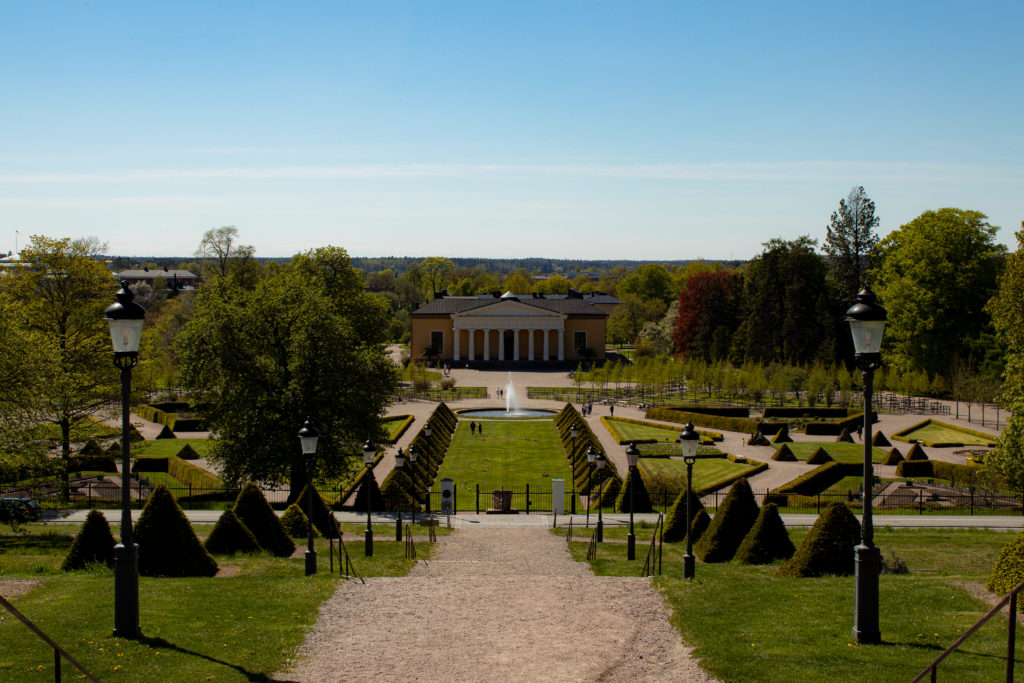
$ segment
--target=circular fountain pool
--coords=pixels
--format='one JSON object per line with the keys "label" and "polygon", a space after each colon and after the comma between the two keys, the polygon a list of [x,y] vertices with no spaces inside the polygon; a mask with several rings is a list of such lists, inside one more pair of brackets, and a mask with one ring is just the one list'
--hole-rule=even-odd
{"label": "circular fountain pool", "polygon": [[500,409],[477,409],[458,411],[458,414],[463,417],[492,418],[514,418],[529,417],[536,418],[551,417],[557,413],[552,410],[515,408],[510,410]]}

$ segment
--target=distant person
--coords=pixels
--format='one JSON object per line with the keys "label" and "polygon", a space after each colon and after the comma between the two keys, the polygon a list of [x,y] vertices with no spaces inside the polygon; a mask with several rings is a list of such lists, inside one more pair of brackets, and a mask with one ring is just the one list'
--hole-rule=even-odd
{"label": "distant person", "polygon": [[481,424],[477,425],[477,430],[480,436],[481,435],[482,436],[483,431],[482,426],[483,428],[483,423],[479,423]]}
{"label": "distant person", "polygon": [[863,426],[860,424],[858,424],[857,429],[857,435],[858,439],[862,440],[863,438]]}
{"label": "distant person", "polygon": [[610,416],[614,416],[614,404],[611,404],[610,407]]}
{"label": "distant person", "polygon": [[475,422],[470,422],[471,435],[475,435],[476,431],[476,426]]}

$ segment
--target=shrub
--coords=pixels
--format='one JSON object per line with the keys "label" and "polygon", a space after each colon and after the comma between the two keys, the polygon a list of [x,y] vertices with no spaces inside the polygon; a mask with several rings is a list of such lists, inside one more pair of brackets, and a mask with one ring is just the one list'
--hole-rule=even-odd
{"label": "shrub", "polygon": [[787,494],[816,495],[839,481],[846,476],[855,476],[861,472],[861,465],[854,463],[831,462],[820,466],[792,480],[786,484],[773,490],[771,494]]}
{"label": "shrub", "polygon": [[139,574],[145,576],[213,576],[218,571],[217,563],[198,540],[191,525],[167,488],[159,484],[150,496],[136,524],[134,537],[139,546]]}
{"label": "shrub", "polygon": [[267,502],[261,490],[254,484],[250,482],[245,485],[239,494],[234,507],[234,511],[244,525],[252,532],[260,546],[275,555],[281,557],[288,557],[295,551],[295,545],[287,534],[278,517]]}
{"label": "shrub", "polygon": [[79,451],[79,455],[84,456],[100,456],[104,455],[104,451],[95,440],[88,440],[81,450]]}
{"label": "shrub", "polygon": [[361,484],[356,494],[353,506],[353,510],[358,511],[363,511],[367,510],[367,498],[369,495],[370,507],[371,511],[382,511],[384,507],[380,489],[378,484],[373,476],[368,477],[364,476]]}
{"label": "shrub", "polygon": [[706,509],[702,507],[695,515],[690,529],[690,533],[693,539],[692,543],[696,544],[702,537],[710,525],[712,520]]}
{"label": "shrub", "polygon": [[88,564],[103,563],[113,567],[113,550],[115,542],[108,523],[103,513],[98,510],[94,509],[89,512],[85,521],[74,539],[66,557],[60,568],[64,571],[71,571],[85,568]]}
{"label": "shrub", "polygon": [[[339,528],[336,519],[318,491],[317,492],[314,486],[312,504],[313,524],[316,530],[325,538],[338,538],[338,534]],[[299,505],[300,509],[305,513],[307,509],[307,490],[309,485],[307,484],[300,493],[295,503]]]}
{"label": "shrub", "polygon": [[289,505],[280,519],[282,525],[290,537],[295,538],[307,538],[310,529],[308,517],[295,502]]}
{"label": "shrub", "polygon": [[897,466],[905,460],[897,448],[892,447],[888,452],[884,459],[881,462],[882,465]]}
{"label": "shrub", "polygon": [[807,460],[807,464],[818,465],[825,464],[834,460],[823,447],[818,447],[814,452]]}
{"label": "shrub", "polygon": [[767,564],[776,559],[787,559],[793,555],[795,550],[782,519],[775,504],[769,502],[762,507],[755,523],[737,550],[735,558],[744,564]]}
{"label": "shrub", "polygon": [[621,513],[628,513],[630,508],[630,482],[634,480],[633,503],[633,509],[635,513],[649,513],[654,511],[647,488],[638,468],[629,470],[616,498],[614,510]]}
{"label": "shrub", "polygon": [[871,442],[873,446],[880,447],[884,447],[891,446],[891,443],[880,430],[874,433]]}
{"label": "shrub", "polygon": [[159,433],[155,438],[158,439],[172,439],[176,438],[174,433],[168,426],[164,425]]}
{"label": "shrub", "polygon": [[924,460],[905,460],[897,464],[896,475],[900,477],[930,477],[934,476],[934,470],[932,461]]}
{"label": "shrub", "polygon": [[220,554],[234,555],[236,553],[254,553],[259,552],[261,548],[256,538],[235,513],[233,509],[229,508],[222,513],[206,541],[205,546],[208,552]]}
{"label": "shrub", "polygon": [[851,435],[848,428],[844,427],[837,437],[836,442],[854,443],[854,440]]}
{"label": "shrub", "polygon": [[789,434],[788,425],[783,425],[771,440],[772,443],[790,443],[793,441]]}
{"label": "shrub", "polygon": [[184,460],[194,460],[202,458],[196,450],[189,444],[185,444],[178,452],[175,456]]}
{"label": "shrub", "polygon": [[739,480],[732,486],[723,503],[717,510],[710,525],[695,548],[696,555],[705,563],[724,562],[730,560],[758,517],[758,506],[747,479],[743,478]]}
{"label": "shrub", "polygon": [[764,407],[763,414],[764,418],[774,417],[797,418],[819,418],[828,419],[845,418],[850,414],[846,408],[826,407]]}
{"label": "shrub", "polygon": [[383,505],[386,510],[397,512],[410,512],[419,510],[418,502],[412,493],[416,487],[409,475],[404,468],[394,469],[388,474],[380,488]]}
{"label": "shrub", "polygon": [[[987,590],[1000,595],[1007,594],[1024,579],[1024,531],[1017,534],[1002,548],[986,585]],[[1024,601],[1018,601],[1018,611],[1024,611]]]}
{"label": "shrub", "polygon": [[[664,542],[675,542],[685,540],[687,532],[686,524],[687,518],[686,489],[682,490],[673,503],[668,512],[664,525],[663,538]],[[691,491],[691,505],[695,522],[697,513],[705,510],[704,506],[695,491]]]}
{"label": "shrub", "polygon": [[838,575],[848,575],[853,573],[855,560],[854,548],[859,542],[860,526],[855,517],[846,506],[840,503],[831,503],[819,517],[802,543],[790,559],[780,567],[777,575],[781,577],[813,577],[827,574]]}
{"label": "shrub", "polygon": [[906,460],[911,461],[919,461],[928,460],[927,456],[923,449],[919,443],[914,443],[905,457]]}
{"label": "shrub", "polygon": [[771,460],[793,462],[799,460],[793,453],[791,449],[784,442],[775,452],[771,457]]}
{"label": "shrub", "polygon": [[104,455],[101,450],[101,455],[74,455],[69,458],[67,470],[71,472],[96,471],[112,473],[118,472],[117,470],[115,458],[110,455]]}

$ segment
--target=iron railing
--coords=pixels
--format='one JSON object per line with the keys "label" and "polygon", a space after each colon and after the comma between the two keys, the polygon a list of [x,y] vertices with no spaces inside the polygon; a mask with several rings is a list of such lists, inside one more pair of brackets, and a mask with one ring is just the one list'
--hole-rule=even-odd
{"label": "iron railing", "polygon": [[54,657],[54,679],[56,683],[60,683],[61,679],[62,658],[66,659],[89,680],[98,683],[97,679],[82,665],[77,661],[59,645],[48,636],[37,626],[4,598],[0,595],[0,606],[2,606],[23,623],[39,638],[53,649]]}

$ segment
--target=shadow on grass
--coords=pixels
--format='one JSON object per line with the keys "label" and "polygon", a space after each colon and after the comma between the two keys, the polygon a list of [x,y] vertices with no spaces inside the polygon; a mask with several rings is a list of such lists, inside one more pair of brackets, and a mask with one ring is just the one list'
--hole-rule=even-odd
{"label": "shadow on grass", "polygon": [[[915,641],[901,642],[884,641],[878,644],[880,646],[888,646],[907,647],[922,650],[929,650],[935,653],[935,657],[944,652],[948,645],[944,646],[938,643],[932,643]],[[949,657],[960,655],[968,656],[973,658],[1006,662],[1006,653],[985,653],[962,648],[959,648],[949,655]],[[1014,661],[1017,665],[1024,663],[1024,659],[1015,656]],[[937,669],[942,668],[942,663],[940,663]]]}
{"label": "shadow on grass", "polygon": [[262,673],[257,673],[249,671],[241,666],[227,662],[205,654],[189,650],[178,646],[162,638],[155,638],[142,636],[136,642],[154,648],[159,648],[171,650],[187,655],[193,656],[199,658],[233,669],[251,681],[267,681],[272,680]]}

